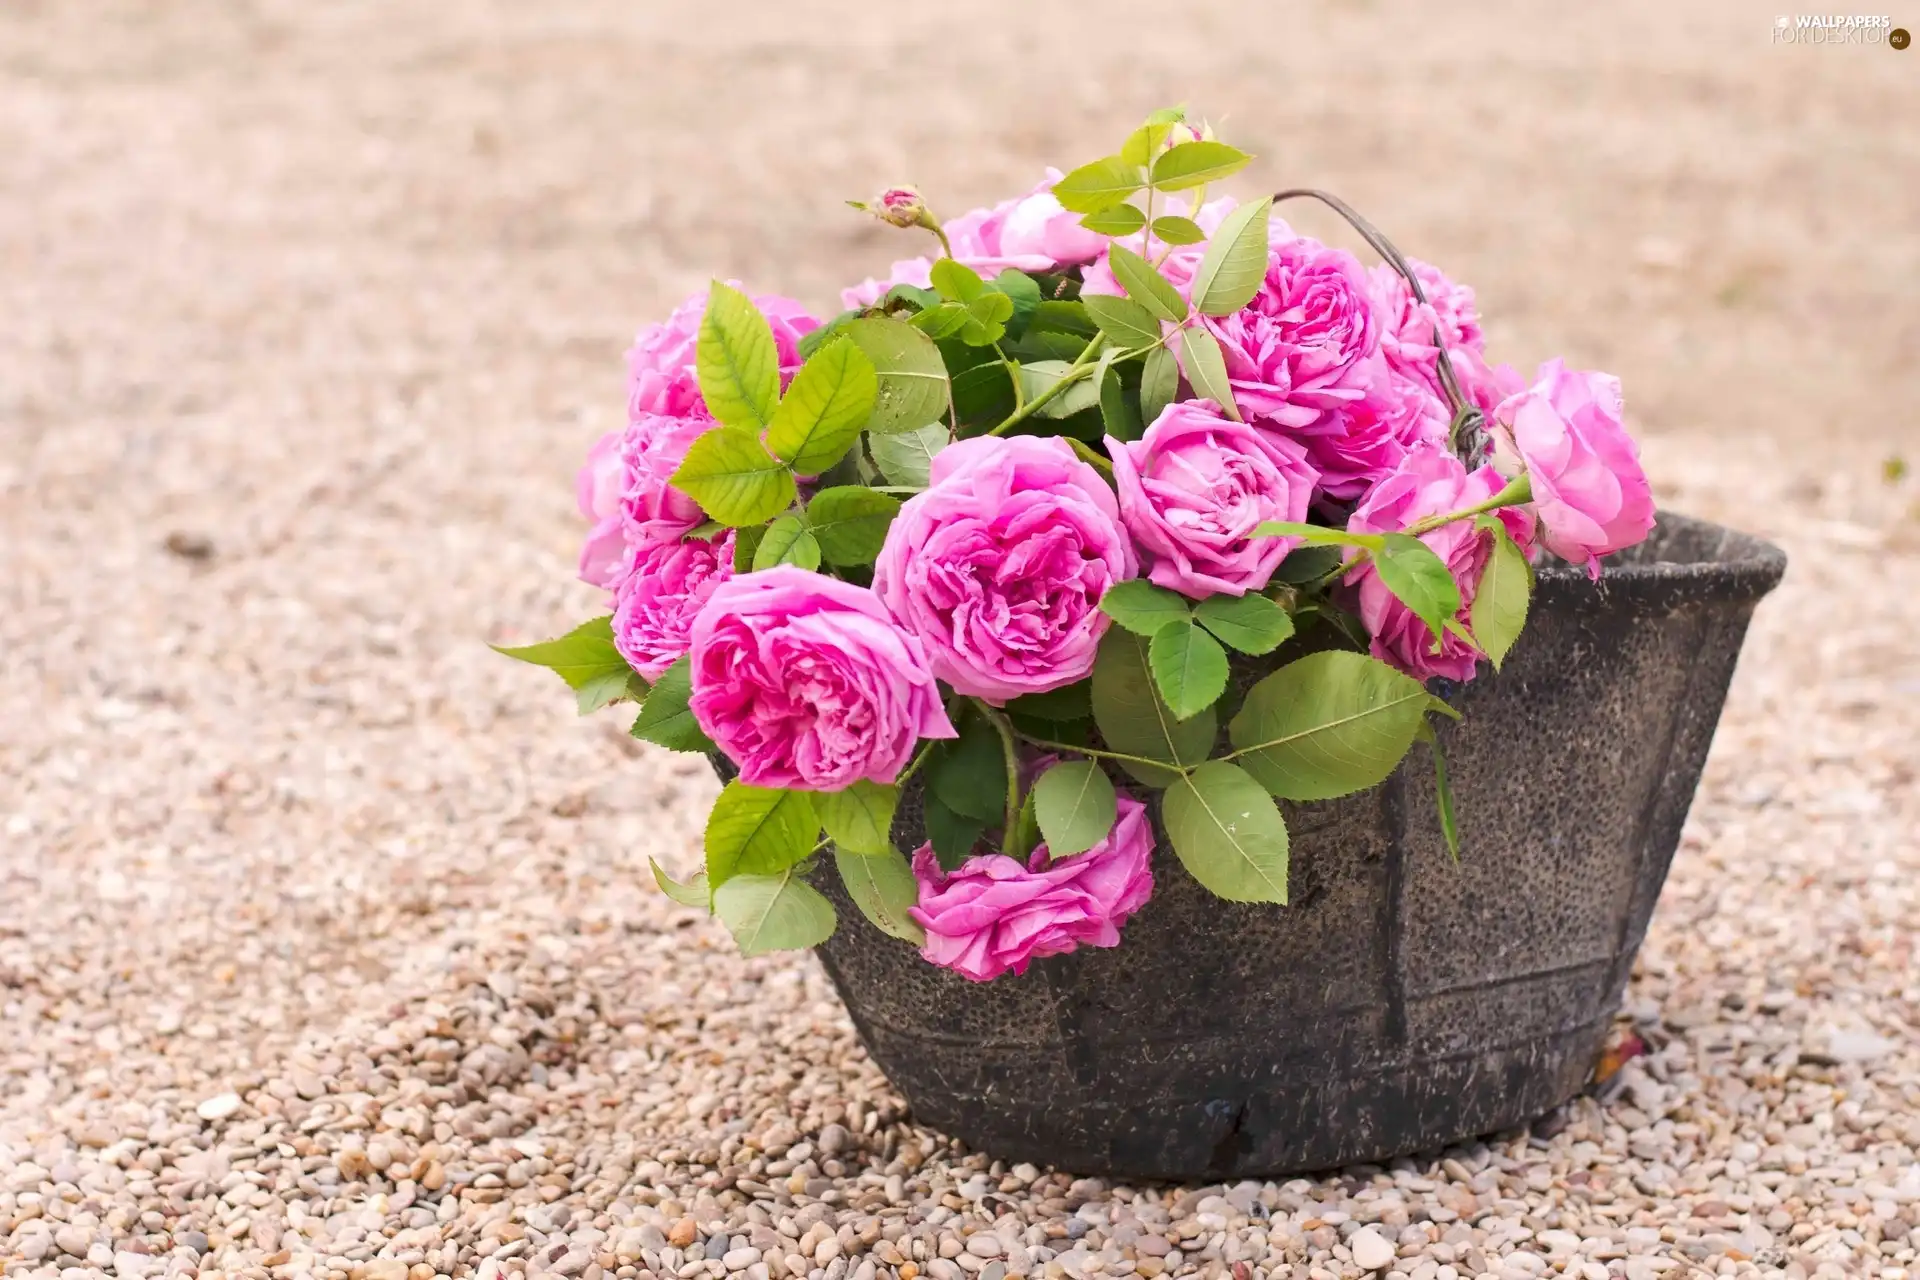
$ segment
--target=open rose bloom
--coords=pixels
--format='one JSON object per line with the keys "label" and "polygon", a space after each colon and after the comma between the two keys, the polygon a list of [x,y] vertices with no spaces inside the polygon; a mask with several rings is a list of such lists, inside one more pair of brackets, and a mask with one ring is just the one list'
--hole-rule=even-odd
{"label": "open rose bloom", "polygon": [[[711,909],[749,952],[819,944],[849,911],[965,980],[1012,980],[1081,950],[1119,946],[1133,916],[1154,910],[1155,862],[1231,902],[1286,901],[1286,799],[1360,792],[1381,783],[1407,751],[1440,749],[1424,710],[1386,726],[1380,705],[1428,707],[1460,682],[1492,679],[1521,636],[1537,564],[1553,559],[1602,579],[1605,558],[1646,538],[1656,516],[1617,378],[1548,360],[1529,382],[1490,355],[1476,293],[1426,261],[1364,261],[1348,248],[1298,234],[1264,201],[1209,190],[1249,158],[1177,112],[1157,112],[1104,158],[1042,180],[994,206],[943,217],[936,190],[894,185],[857,205],[902,245],[889,268],[841,292],[839,313],[717,282],[641,332],[628,354],[620,424],[591,445],[576,478],[580,577],[605,600],[600,615],[552,641],[506,651],[559,673],[585,712],[626,705],[636,739],[709,758],[727,781],[708,821],[699,880],[658,879],[677,899]],[[1361,719],[1378,726],[1360,752],[1338,730]],[[845,884],[838,908],[819,887],[837,875]]]}

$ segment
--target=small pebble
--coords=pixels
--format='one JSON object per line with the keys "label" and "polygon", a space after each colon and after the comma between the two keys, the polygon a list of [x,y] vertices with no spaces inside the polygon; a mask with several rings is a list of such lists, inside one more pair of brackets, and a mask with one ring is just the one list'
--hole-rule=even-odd
{"label": "small pebble", "polygon": [[229,1118],[241,1109],[243,1102],[239,1094],[234,1092],[224,1092],[205,1099],[198,1104],[196,1112],[200,1119],[211,1122]]}
{"label": "small pebble", "polygon": [[1361,1269],[1369,1271],[1381,1270],[1395,1261],[1396,1253],[1394,1246],[1370,1228],[1361,1228],[1346,1241],[1354,1262]]}

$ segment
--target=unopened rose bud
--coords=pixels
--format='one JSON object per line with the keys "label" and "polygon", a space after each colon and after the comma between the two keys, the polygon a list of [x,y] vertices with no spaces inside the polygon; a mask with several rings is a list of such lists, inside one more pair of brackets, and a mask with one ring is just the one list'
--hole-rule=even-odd
{"label": "unopened rose bud", "polygon": [[930,231],[940,240],[943,250],[951,257],[951,248],[938,220],[928,208],[917,190],[907,186],[896,186],[885,189],[871,202],[847,201],[850,206],[869,213],[891,226],[904,229],[919,228]]}
{"label": "unopened rose bud", "polygon": [[1197,124],[1189,121],[1182,121],[1172,127],[1166,144],[1167,148],[1184,143],[1198,141],[1215,141],[1215,133],[1210,123],[1203,121]]}
{"label": "unopened rose bud", "polygon": [[908,228],[923,225],[929,216],[926,206],[917,190],[906,186],[895,186],[884,191],[866,208],[883,221],[900,228]]}

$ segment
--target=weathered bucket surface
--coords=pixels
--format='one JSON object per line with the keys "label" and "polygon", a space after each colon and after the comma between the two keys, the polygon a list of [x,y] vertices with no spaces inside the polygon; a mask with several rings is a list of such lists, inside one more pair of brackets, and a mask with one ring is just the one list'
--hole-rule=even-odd
{"label": "weathered bucket surface", "polygon": [[[1126,924],[1121,947],[1037,960],[1025,974],[978,985],[930,964],[865,921],[830,874],[816,881],[836,902],[841,926],[818,951],[870,1053],[924,1123],[994,1155],[1092,1174],[1205,1179],[1282,1173],[1392,1157],[1523,1123],[1567,1100],[1587,1082],[1678,842],[1754,606],[1783,575],[1785,556],[1767,543],[1703,522],[1666,514],[1649,543],[1611,564],[1599,585],[1565,566],[1542,570],[1528,628],[1503,670],[1447,692],[1465,719],[1441,729],[1465,844],[1457,866],[1446,851],[1435,814],[1431,759],[1421,745],[1380,789],[1336,801],[1285,807],[1292,834],[1290,907],[1219,902],[1183,873],[1160,831],[1153,899]],[[904,803],[895,839],[908,850],[921,842],[915,806]]]}

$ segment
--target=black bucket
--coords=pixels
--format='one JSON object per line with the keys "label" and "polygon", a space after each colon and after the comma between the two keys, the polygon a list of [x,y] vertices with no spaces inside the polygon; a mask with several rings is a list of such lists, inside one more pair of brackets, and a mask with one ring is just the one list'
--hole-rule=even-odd
{"label": "black bucket", "polygon": [[[871,1055],[924,1123],[997,1157],[1091,1174],[1217,1180],[1378,1161],[1525,1123],[1564,1102],[1587,1083],[1675,851],[1755,604],[1780,581],[1786,557],[1768,543],[1701,521],[1665,514],[1649,542],[1613,560],[1598,585],[1566,566],[1543,568],[1526,631],[1502,671],[1443,691],[1465,717],[1441,730],[1464,842],[1458,865],[1448,854],[1436,819],[1430,755],[1421,745],[1382,787],[1332,802],[1285,806],[1292,837],[1291,906],[1239,905],[1216,900],[1183,871],[1160,833],[1153,899],[1125,925],[1121,946],[1037,960],[1026,973],[978,985],[930,964],[862,918],[831,873],[814,877],[839,910],[840,928],[818,951]],[[894,836],[908,852],[924,839],[909,795]]]}

